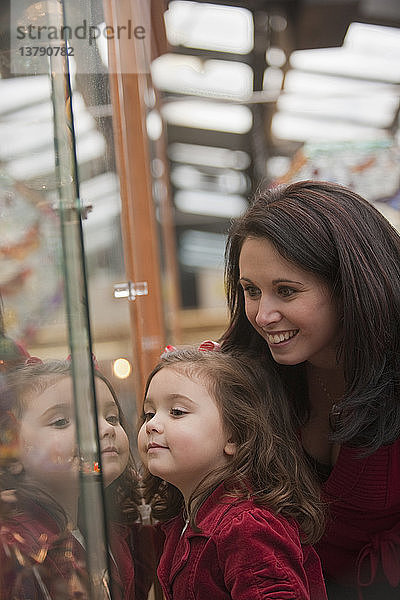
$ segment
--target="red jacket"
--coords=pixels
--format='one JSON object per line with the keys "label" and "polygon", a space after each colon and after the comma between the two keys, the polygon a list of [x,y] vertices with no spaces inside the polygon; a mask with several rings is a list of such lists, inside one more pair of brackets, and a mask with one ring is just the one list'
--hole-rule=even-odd
{"label": "red jacket", "polygon": [[[331,474],[322,487],[329,506],[329,520],[326,534],[317,547],[325,573],[329,578],[346,585],[362,588],[373,586],[375,582],[380,586],[386,579],[388,587],[397,589],[400,599],[400,440],[391,445],[384,446],[368,457],[360,458],[358,450],[343,446]],[[376,596],[384,600],[384,592]]]}
{"label": "red jacket", "polygon": [[223,497],[224,489],[221,484],[200,508],[196,521],[202,532],[197,534],[189,527],[182,533],[185,524],[181,515],[162,525],[166,539],[158,570],[158,575],[166,600],[254,600],[258,599],[291,600],[327,600],[319,558],[311,547],[301,545],[297,526],[282,517],[273,514],[265,508],[259,507],[251,500]]}
{"label": "red jacket", "polygon": [[[39,505],[33,502],[30,509],[0,523],[0,600],[43,600],[49,596],[53,600],[75,597],[72,592],[87,592],[86,551],[70,532],[61,532],[52,516]],[[134,577],[134,565],[126,538],[129,532],[128,528],[113,524],[110,529],[111,569],[113,600],[135,600]]]}

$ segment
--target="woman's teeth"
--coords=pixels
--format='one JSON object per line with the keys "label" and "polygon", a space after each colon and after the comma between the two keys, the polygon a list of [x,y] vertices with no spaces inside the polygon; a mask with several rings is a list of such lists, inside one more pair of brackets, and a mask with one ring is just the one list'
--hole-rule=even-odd
{"label": "woman's teeth", "polygon": [[266,334],[268,342],[276,344],[281,342],[286,341],[295,336],[298,332],[298,330],[291,330],[293,331],[288,331],[283,333],[275,334],[268,333]]}

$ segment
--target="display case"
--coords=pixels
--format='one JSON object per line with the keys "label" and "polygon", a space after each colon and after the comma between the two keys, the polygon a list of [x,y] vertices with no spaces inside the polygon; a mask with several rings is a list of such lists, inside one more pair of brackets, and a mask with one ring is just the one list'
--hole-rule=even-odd
{"label": "display case", "polygon": [[161,291],[160,251],[152,190],[151,151],[145,126],[151,89],[149,66],[154,47],[154,29],[157,25],[157,4],[146,6],[138,2],[51,0],[44,2],[14,0],[1,6],[1,21],[10,25],[2,39],[0,93],[0,213],[0,291],[2,299],[1,337],[0,530],[1,542],[0,597],[64,598],[144,598],[157,596],[154,581],[153,545],[140,495],[140,480],[135,464],[135,432],[144,379],[166,342]]}

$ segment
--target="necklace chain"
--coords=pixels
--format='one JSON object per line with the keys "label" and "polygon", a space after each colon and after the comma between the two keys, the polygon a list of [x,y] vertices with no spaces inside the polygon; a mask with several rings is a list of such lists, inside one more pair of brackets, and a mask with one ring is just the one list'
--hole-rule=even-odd
{"label": "necklace chain", "polygon": [[331,405],[329,416],[329,422],[331,430],[334,430],[336,421],[340,416],[341,412],[338,405],[343,399],[343,394],[339,397],[334,397],[328,389],[326,382],[324,381],[316,371],[312,371],[313,374],[317,383],[320,388],[324,393],[326,397],[329,401]]}
{"label": "necklace chain", "polygon": [[333,397],[331,393],[329,391],[326,384],[322,378],[320,377],[318,373],[315,373],[315,377],[320,387],[325,394],[329,401],[333,404],[337,403],[337,399]]}
{"label": "necklace chain", "polygon": [[321,378],[317,372],[314,372],[315,379],[331,404],[331,415],[334,416],[340,413],[337,406],[339,402],[343,399],[343,395],[337,398],[332,395],[328,389],[325,381]]}

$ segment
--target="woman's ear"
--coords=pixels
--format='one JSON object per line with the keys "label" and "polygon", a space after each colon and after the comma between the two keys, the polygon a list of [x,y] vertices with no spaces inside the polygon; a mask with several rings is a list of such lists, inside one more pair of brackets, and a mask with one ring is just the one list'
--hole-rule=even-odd
{"label": "woman's ear", "polygon": [[237,443],[230,440],[228,440],[224,448],[224,453],[229,456],[231,456],[235,455],[237,448]]}

